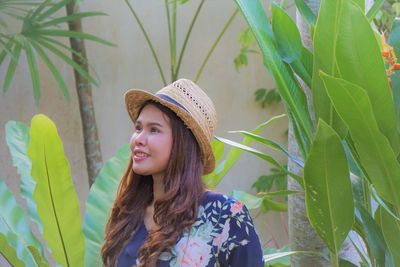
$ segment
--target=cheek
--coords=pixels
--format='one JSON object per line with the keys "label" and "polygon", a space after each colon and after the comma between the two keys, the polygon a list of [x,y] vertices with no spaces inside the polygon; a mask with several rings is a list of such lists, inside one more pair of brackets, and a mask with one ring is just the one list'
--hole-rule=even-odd
{"label": "cheek", "polygon": [[129,140],[131,150],[135,149],[134,148],[135,140],[135,134],[132,134],[130,138],[130,142]]}

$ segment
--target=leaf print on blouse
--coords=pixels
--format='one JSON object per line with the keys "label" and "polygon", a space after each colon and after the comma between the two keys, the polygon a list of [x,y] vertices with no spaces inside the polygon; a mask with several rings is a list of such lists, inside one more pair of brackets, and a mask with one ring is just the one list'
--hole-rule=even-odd
{"label": "leaf print on blouse", "polygon": [[[199,267],[220,266],[218,261],[219,255],[227,260],[236,247],[241,246],[245,246],[250,242],[247,238],[249,234],[248,227],[253,227],[252,221],[248,212],[242,203],[223,195],[209,202],[204,206],[200,206],[196,221],[192,226],[190,231],[184,231],[181,236],[177,244],[168,252],[164,252],[159,259],[163,261],[169,261],[169,266],[174,267]],[[238,235],[238,231],[244,233]]]}

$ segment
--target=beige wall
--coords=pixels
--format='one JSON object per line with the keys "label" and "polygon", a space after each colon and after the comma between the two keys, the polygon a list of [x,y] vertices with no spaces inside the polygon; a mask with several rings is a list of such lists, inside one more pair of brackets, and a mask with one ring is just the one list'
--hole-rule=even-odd
{"label": "beige wall", "polygon": [[[84,30],[115,43],[118,47],[114,48],[87,42],[88,57],[93,70],[100,83],[99,88],[92,88],[101,144],[104,160],[112,157],[118,148],[129,140],[132,126],[123,105],[123,93],[130,88],[143,88],[154,92],[162,86],[154,61],[142,35],[124,1],[84,0],[82,6],[82,11],[96,10],[106,12],[109,16],[87,19],[84,24]],[[42,90],[42,98],[38,107],[34,105],[29,73],[25,60],[23,56],[8,95],[0,97],[0,174],[14,192],[18,191],[18,176],[12,165],[5,141],[4,126],[7,121],[16,120],[28,123],[33,115],[40,112],[46,114],[57,124],[59,132],[63,140],[67,156],[71,163],[72,175],[81,203],[84,203],[88,190],[79,113],[74,86],[72,71],[64,63],[58,65],[70,88],[72,98],[70,102],[64,101],[56,83],[45,68],[41,66]],[[273,88],[273,81],[262,64],[260,56],[250,55],[248,67],[236,72],[233,65],[233,60],[241,48],[237,41],[238,34],[247,27],[240,12],[210,59],[198,83],[215,102],[219,118],[217,135],[237,140],[242,139],[236,134],[230,134],[226,131],[242,129],[250,130],[274,115],[280,114],[284,111],[278,104],[265,110],[254,102],[254,90],[260,87]],[[223,0],[207,0],[192,33],[192,37],[188,44],[181,71],[180,77],[193,79],[210,46],[235,8],[233,1]],[[159,0],[132,1],[147,29],[158,53],[167,78],[168,74],[169,48],[167,38],[168,34],[163,1]],[[268,172],[269,165],[253,156],[244,154],[237,164],[218,186],[217,190],[227,193],[234,189],[248,190],[257,177]],[[286,224],[285,218],[276,213],[256,217],[256,224],[263,241],[273,247],[272,234],[280,246],[285,244],[287,236],[281,224]],[[194,0],[178,8],[178,45],[182,42],[195,8],[200,1]],[[267,130],[266,135],[285,144],[286,120]],[[1,85],[6,69],[4,63],[0,68]],[[284,162],[284,157],[279,157]]]}

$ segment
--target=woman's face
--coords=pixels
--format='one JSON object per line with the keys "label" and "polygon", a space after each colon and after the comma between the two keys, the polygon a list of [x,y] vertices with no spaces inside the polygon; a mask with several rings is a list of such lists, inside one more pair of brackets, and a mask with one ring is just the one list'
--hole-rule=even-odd
{"label": "woman's face", "polygon": [[142,110],[138,117],[134,126],[134,130],[130,142],[132,153],[133,163],[132,168],[134,172],[140,175],[162,175],[167,167],[170,156],[173,141],[171,125],[170,124],[169,118],[156,107],[154,105],[148,104]]}

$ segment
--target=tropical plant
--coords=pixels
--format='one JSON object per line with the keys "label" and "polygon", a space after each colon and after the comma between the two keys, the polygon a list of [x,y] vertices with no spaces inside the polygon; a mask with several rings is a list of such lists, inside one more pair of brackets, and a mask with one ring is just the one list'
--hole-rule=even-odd
{"label": "tropical plant", "polygon": [[[43,252],[47,250],[57,265],[66,266],[101,266],[100,249],[103,242],[103,234],[109,211],[115,197],[120,178],[127,165],[130,155],[130,150],[128,145],[123,146],[114,157],[106,162],[90,190],[86,205],[84,222],[82,226],[77,195],[72,182],[69,164],[64,154],[63,146],[54,123],[44,115],[39,114],[33,117],[30,128],[22,123],[13,121],[6,123],[6,138],[13,162],[20,176],[20,182],[21,195],[27,202],[28,214],[20,207],[2,179],[0,179],[0,203],[2,210],[0,217],[0,252],[12,266],[49,266],[49,261]],[[45,248],[32,233],[30,225],[31,220],[35,223],[46,245]]]}
{"label": "tropical plant", "polygon": [[[88,73],[88,64],[84,48],[84,41],[88,40],[107,45],[114,44],[82,31],[80,25],[81,19],[106,15],[101,12],[79,12],[77,8],[78,4],[73,0],[5,0],[0,2],[0,13],[4,16],[0,17],[0,65],[8,64],[3,83],[3,94],[7,93],[15,76],[15,72],[23,52],[26,56],[36,104],[41,100],[41,80],[38,64],[39,60],[43,62],[57,82],[58,86],[66,100],[70,100],[70,92],[59,70],[54,62],[54,58],[60,60],[74,69],[75,73],[81,116],[85,147],[85,154],[87,161],[89,184],[91,185],[98,172],[102,162],[99,142],[90,85],[91,83],[97,85],[97,81]],[[66,45],[62,42],[63,38],[71,38],[71,47]],[[65,7],[68,15],[60,15]],[[65,27],[70,26],[70,31]]]}
{"label": "tropical plant", "polygon": [[[364,1],[356,0],[322,1],[318,17],[315,17],[303,1],[295,1],[299,9],[313,28],[313,53],[308,52],[302,45],[299,33],[295,24],[282,8],[272,3],[272,21],[270,25],[260,2],[256,0],[236,0],[238,5],[249,25],[261,50],[265,66],[273,75],[300,148],[302,159],[297,159],[292,155],[288,155],[304,173],[302,178],[286,170],[289,175],[296,178],[304,188],[308,219],[315,230],[328,247],[330,255],[320,255],[330,260],[332,266],[353,266],[352,263],[341,260],[338,255],[343,242],[351,229],[358,233],[366,247],[366,253],[362,253],[364,247],[354,244],[359,251],[362,266],[400,266],[400,238],[400,199],[397,190],[400,186],[400,165],[398,159],[400,151],[398,127],[398,101],[395,101],[399,88],[395,80],[390,88],[377,35],[370,23],[383,3],[377,0],[365,16]],[[268,155],[245,145],[219,138],[220,140],[237,148],[245,150],[273,164],[275,160]],[[306,99],[295,74],[312,89],[313,114],[308,109]],[[251,139],[276,148],[276,144],[266,143],[262,136],[246,135]],[[376,207],[371,204],[371,195],[375,201]],[[311,118],[316,118],[316,123],[312,122]],[[286,154],[286,149],[279,149]]]}
{"label": "tropical plant", "polygon": [[[66,30],[63,26],[67,23],[71,21],[83,18],[106,15],[101,12],[81,12],[71,15],[61,16],[57,14],[70,2],[70,0],[6,0],[0,2],[0,13],[4,15],[0,21],[0,64],[3,64],[8,57],[8,67],[4,79],[3,90],[4,95],[9,90],[22,52],[25,53],[27,60],[31,78],[35,101],[39,102],[41,95],[40,75],[37,62],[39,57],[48,68],[56,80],[61,91],[66,99],[70,99],[70,94],[62,76],[56,66],[53,59],[49,56],[51,54],[70,66],[77,71],[90,82],[97,85],[96,80],[69,57],[68,53],[79,55],[71,48],[60,42],[59,37],[73,37],[88,40],[107,45],[113,45],[112,43],[87,33]],[[21,25],[21,30],[15,31],[15,25]]]}
{"label": "tropical plant", "polygon": [[[239,34],[238,41],[241,46],[239,54],[234,58],[234,64],[235,68],[239,73],[240,68],[248,65],[248,54],[253,54],[257,55],[260,53],[252,47],[255,46],[255,38],[252,32],[249,28]],[[275,88],[265,89],[267,88],[258,88],[255,92],[255,101],[260,103],[263,108],[270,106],[274,103],[280,103],[281,99],[279,94]],[[280,4],[284,4],[283,0]]]}
{"label": "tropical plant", "polygon": [[[167,20],[168,32],[168,41],[170,49],[170,82],[167,82],[157,54],[146,30],[145,29],[143,24],[134,7],[129,0],[125,0],[136,22],[140,28],[146,40],[147,44],[151,51],[153,58],[154,59],[163,84],[165,85],[176,80],[180,77],[179,74],[182,61],[184,57],[186,48],[196,21],[205,2],[205,0],[201,0],[196,10],[184,39],[181,50],[178,57],[177,44],[177,18],[178,4],[185,4],[190,0],[164,0]],[[198,81],[209,59],[223,36],[232,23],[238,13],[238,9],[235,9],[224,26],[219,34],[214,41],[202,62],[193,80],[194,82]]]}
{"label": "tropical plant", "polygon": [[[85,218],[82,226],[77,195],[74,189],[68,161],[64,154],[63,146],[54,123],[44,115],[40,114],[33,117],[30,127],[20,122],[11,121],[6,124],[6,139],[13,162],[20,176],[20,194],[27,202],[27,212],[18,204],[13,194],[2,179],[0,179],[0,203],[2,210],[0,217],[0,253],[13,266],[49,266],[52,261],[61,266],[101,266],[100,248],[103,242],[105,225],[108,217],[110,209],[115,197],[120,178],[127,165],[130,154],[129,145],[124,145],[115,156],[106,162],[95,181],[89,192],[85,207]],[[265,248],[267,266],[287,266],[287,257],[298,252],[287,252],[287,247],[280,250],[273,250],[274,255],[268,256],[272,252],[272,248]],[[229,160],[224,166],[220,163],[219,172],[214,172],[214,180],[209,176],[204,180],[210,183],[216,183],[220,175],[228,169],[243,151],[236,148],[231,148]],[[44,246],[32,232],[30,225],[30,220],[37,226],[46,246]],[[270,124],[283,116],[279,116],[256,128],[253,132],[257,133]],[[223,142],[215,141],[214,148],[224,146]],[[221,149],[216,149],[215,153],[221,160]],[[244,137],[244,144],[248,143],[251,139]],[[46,254],[51,256],[51,259],[46,258]]]}

